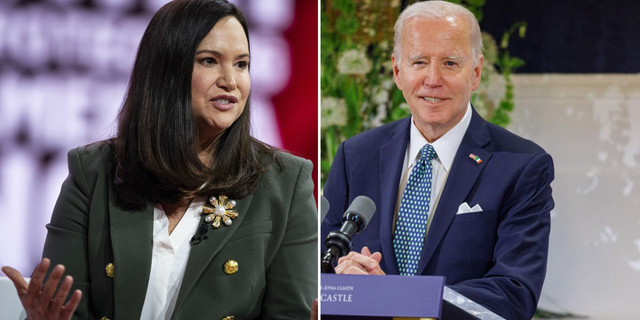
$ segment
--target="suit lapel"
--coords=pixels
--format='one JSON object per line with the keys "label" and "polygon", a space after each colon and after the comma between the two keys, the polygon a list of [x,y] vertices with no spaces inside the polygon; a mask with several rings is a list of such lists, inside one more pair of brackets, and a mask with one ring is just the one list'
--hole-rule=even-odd
{"label": "suit lapel", "polygon": [[380,169],[379,175],[380,197],[377,215],[380,222],[380,228],[379,230],[382,252],[386,265],[388,273],[397,274],[398,270],[392,243],[393,222],[398,191],[399,182],[401,178],[403,161],[406,153],[407,146],[409,142],[409,133],[411,117],[408,118],[400,123],[391,134],[389,140],[380,147],[380,159],[379,163]]}
{"label": "suit lapel", "polygon": [[[214,257],[225,245],[241,224],[248,212],[253,195],[252,194],[240,200],[236,200],[236,206],[235,208],[238,212],[238,217],[234,220],[230,226],[223,225],[216,229],[210,226],[207,234],[208,238],[196,245],[192,245],[183,279],[178,296],[174,313],[175,316],[180,309],[181,305],[188,298],[191,293],[192,289],[202,274],[208,267]],[[220,269],[224,268],[221,264]],[[207,284],[213,286],[216,284]]]}
{"label": "suit lapel", "polygon": [[147,204],[142,210],[124,210],[115,203],[116,196],[113,184],[109,183],[109,215],[115,268],[114,285],[114,298],[115,312],[114,319],[139,319],[146,294],[151,266],[151,261],[153,237],[153,205]]}
{"label": "suit lapel", "polygon": [[[472,119],[455,156],[453,164],[431,223],[419,265],[417,274],[422,274],[447,231],[457,212],[459,205],[464,202],[467,196],[484,168],[491,158],[491,154],[482,148],[492,139],[486,127],[487,123],[472,108]],[[469,157],[470,153],[476,155],[482,159],[482,163],[478,163]]]}

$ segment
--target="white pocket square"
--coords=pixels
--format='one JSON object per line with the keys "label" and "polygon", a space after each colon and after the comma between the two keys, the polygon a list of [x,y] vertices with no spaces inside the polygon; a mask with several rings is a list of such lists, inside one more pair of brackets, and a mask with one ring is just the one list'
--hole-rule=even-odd
{"label": "white pocket square", "polygon": [[465,202],[460,205],[456,214],[463,214],[477,212],[483,211],[483,210],[479,204],[474,205],[476,206],[471,207]]}

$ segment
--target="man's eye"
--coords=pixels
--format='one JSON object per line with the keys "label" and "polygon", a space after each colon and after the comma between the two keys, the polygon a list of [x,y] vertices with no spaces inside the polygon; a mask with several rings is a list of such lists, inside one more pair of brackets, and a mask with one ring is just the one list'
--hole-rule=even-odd
{"label": "man's eye", "polygon": [[452,61],[449,61],[445,62],[445,65],[449,67],[452,67],[457,65],[457,63]]}

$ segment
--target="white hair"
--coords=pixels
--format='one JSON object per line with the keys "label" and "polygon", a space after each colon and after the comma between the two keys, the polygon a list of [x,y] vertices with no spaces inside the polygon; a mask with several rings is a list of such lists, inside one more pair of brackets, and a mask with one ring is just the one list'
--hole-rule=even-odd
{"label": "white hair", "polygon": [[473,58],[474,66],[477,66],[482,50],[483,45],[481,33],[478,21],[473,14],[463,6],[444,1],[434,0],[431,1],[419,2],[409,6],[401,13],[394,26],[394,52],[395,58],[399,65],[401,57],[401,36],[404,25],[409,18],[420,17],[427,19],[444,19],[448,17],[455,16],[464,18],[468,23],[471,28],[470,33],[471,51]]}

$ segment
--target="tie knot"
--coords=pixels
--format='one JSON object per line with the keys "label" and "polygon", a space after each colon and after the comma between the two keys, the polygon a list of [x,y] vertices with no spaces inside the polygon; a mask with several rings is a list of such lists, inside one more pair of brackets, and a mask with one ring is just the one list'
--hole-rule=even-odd
{"label": "tie knot", "polygon": [[435,150],[432,145],[428,144],[426,144],[421,150],[421,160],[423,159],[426,161],[430,161],[437,157],[437,154]]}

